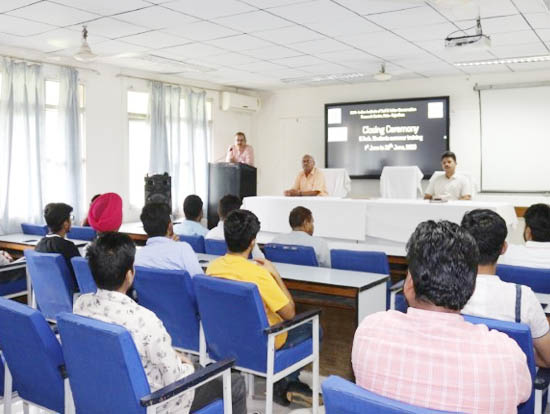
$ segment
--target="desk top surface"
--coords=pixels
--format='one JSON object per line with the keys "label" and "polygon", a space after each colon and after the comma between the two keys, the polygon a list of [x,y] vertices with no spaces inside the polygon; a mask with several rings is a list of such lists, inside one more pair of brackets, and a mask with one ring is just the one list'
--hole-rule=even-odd
{"label": "desk top surface", "polygon": [[[364,290],[384,282],[388,279],[388,275],[373,273],[369,273],[328,268],[305,266],[273,262],[283,279],[288,280],[329,285],[333,286],[353,288],[360,290]],[[221,256],[197,253],[201,266],[206,266],[213,260]]]}
{"label": "desk top surface", "polygon": [[[0,242],[9,243],[19,244],[29,246],[36,246],[39,241],[44,237],[37,235],[32,235],[20,233],[14,233],[12,234],[4,235],[0,235]],[[86,245],[89,241],[72,239],[66,239],[71,241],[78,247]]]}

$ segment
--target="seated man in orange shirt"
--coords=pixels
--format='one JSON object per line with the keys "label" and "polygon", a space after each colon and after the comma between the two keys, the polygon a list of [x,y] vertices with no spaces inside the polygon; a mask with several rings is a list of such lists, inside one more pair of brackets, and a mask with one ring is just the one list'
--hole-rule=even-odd
{"label": "seated man in orange shirt", "polygon": [[328,194],[323,173],[315,167],[315,161],[311,155],[305,154],[302,159],[302,163],[303,171],[300,172],[296,178],[292,188],[284,192],[284,196],[327,196]]}

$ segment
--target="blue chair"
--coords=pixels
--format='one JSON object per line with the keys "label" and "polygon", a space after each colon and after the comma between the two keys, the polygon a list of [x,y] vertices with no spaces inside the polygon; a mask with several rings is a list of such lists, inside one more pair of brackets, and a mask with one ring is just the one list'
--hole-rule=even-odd
{"label": "blue chair", "polygon": [[429,409],[415,406],[382,396],[367,390],[345,379],[332,375],[325,380],[322,385],[324,405],[326,414],[362,414],[364,413],[373,414],[451,414],[449,412]]}
{"label": "blue chair", "polygon": [[63,312],[72,312],[73,304],[73,298],[76,288],[75,282],[68,268],[65,260],[61,254],[53,253],[39,253],[27,248],[24,253],[27,263],[28,272],[31,279],[34,299],[35,298],[39,308],[47,319],[55,320],[58,313]]}
{"label": "blue chair", "polygon": [[19,262],[15,263],[11,263],[0,267],[0,296],[7,298],[11,298],[23,295],[28,293],[27,288],[26,262]]}
{"label": "blue chair", "polygon": [[98,233],[91,227],[79,226],[72,226],[70,230],[67,234],[67,238],[75,240],[80,240],[91,241],[95,239]]}
{"label": "blue chair", "polygon": [[43,407],[58,413],[70,413],[74,412],[68,384],[64,373],[65,369],[62,348],[42,314],[37,310],[11,300],[0,298],[0,346],[7,364],[5,386],[5,393],[4,404],[11,407],[12,378],[14,388],[18,390],[18,394],[25,402]]}
{"label": "blue chair", "polygon": [[191,245],[191,246],[195,252],[196,253],[205,253],[205,240],[203,236],[197,235],[178,235],[181,242],[186,242]]}
{"label": "blue chair", "polygon": [[319,266],[315,251],[313,247],[309,246],[290,245],[273,243],[269,243],[264,246],[264,253],[266,258],[271,261],[276,262],[317,267]]}
{"label": "blue chair", "polygon": [[550,304],[550,269],[532,268],[519,266],[503,265],[497,265],[496,273],[500,279],[504,281],[528,286],[532,289],[541,303],[546,304]]}
{"label": "blue chair", "polygon": [[225,240],[209,239],[205,239],[205,253],[208,254],[216,255],[221,256],[226,254],[227,252],[227,246]]}
{"label": "blue chair", "polygon": [[28,223],[21,223],[21,228],[23,233],[26,234],[33,235],[44,236],[48,234],[48,227],[45,225],[39,225]]}
{"label": "blue chair", "polygon": [[[193,279],[197,300],[209,355],[212,359],[217,361],[227,358],[236,358],[235,368],[245,373],[266,377],[266,407],[265,414],[272,414],[273,402],[273,383],[313,361],[313,414],[317,414],[318,404],[319,382],[319,310],[313,310],[299,314],[295,318],[270,327],[268,322],[263,303],[255,284],[201,275],[195,275]],[[275,336],[307,322],[312,322],[312,338],[287,349],[275,350]]]}
{"label": "blue chair", "polygon": [[168,399],[201,385],[206,381],[223,375],[224,385],[223,401],[217,401],[201,409],[198,414],[218,414],[231,412],[230,369],[234,361],[226,360],[208,367],[152,393],[136,347],[130,334],[124,327],[73,314],[64,313],[59,316],[58,323],[69,378],[77,412],[82,414],[103,413],[153,413],[157,404],[162,404]]}
{"label": "blue chair", "polygon": [[81,294],[90,293],[95,293],[97,290],[97,286],[89,267],[88,260],[85,258],[79,256],[71,258],[71,262],[75,275],[79,290]]}
{"label": "blue chair", "polygon": [[[504,333],[517,342],[519,346],[525,354],[527,358],[527,363],[533,379],[534,385],[531,397],[525,403],[518,405],[518,414],[544,414],[545,410],[548,388],[550,381],[550,369],[540,368],[536,370],[533,343],[530,328],[525,324],[464,315],[465,320],[475,324],[481,324],[486,325],[489,329],[493,329]],[[497,377],[494,381],[498,381]]]}
{"label": "blue chair", "polygon": [[[331,251],[331,266],[336,269],[349,270],[382,274],[389,275],[390,271],[388,259],[386,253],[375,251],[360,251],[335,249]],[[403,294],[399,293],[404,283],[399,282],[392,286],[391,278],[387,280],[386,309],[396,309],[406,313],[407,305]]]}
{"label": "blue chair", "polygon": [[172,339],[172,345],[187,352],[200,355],[204,357],[206,353],[200,339],[200,323],[194,290],[189,273],[185,271],[157,269],[135,266],[136,273],[133,285],[137,293],[139,304],[154,312],[163,323]]}

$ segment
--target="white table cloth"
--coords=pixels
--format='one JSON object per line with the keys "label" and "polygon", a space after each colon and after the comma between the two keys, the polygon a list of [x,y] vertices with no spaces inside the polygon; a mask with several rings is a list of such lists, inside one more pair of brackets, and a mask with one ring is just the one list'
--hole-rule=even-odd
{"label": "white table cloth", "polygon": [[338,197],[345,198],[351,190],[351,180],[348,173],[346,169],[331,168],[329,169],[320,169],[323,173],[325,178],[326,188],[329,196],[334,197]]}
{"label": "white table cloth", "polygon": [[423,177],[423,173],[418,166],[387,166],[383,168],[380,180],[380,191],[382,198],[395,199],[416,199],[419,194],[422,194],[421,182]]}

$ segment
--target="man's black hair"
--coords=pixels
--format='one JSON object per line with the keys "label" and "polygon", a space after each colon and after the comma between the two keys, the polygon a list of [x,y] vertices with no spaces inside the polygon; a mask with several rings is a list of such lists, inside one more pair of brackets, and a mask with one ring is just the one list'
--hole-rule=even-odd
{"label": "man's black hair", "polygon": [[255,214],[247,210],[237,209],[228,214],[228,215],[224,221],[224,233],[225,239],[229,252],[239,253],[244,252],[249,246],[252,240],[256,238],[256,236],[260,229],[260,222]]}
{"label": "man's black hair", "polygon": [[302,206],[298,206],[293,209],[290,213],[289,218],[289,224],[292,229],[300,227],[307,221],[312,221],[312,212],[308,209]]}
{"label": "man's black hair", "polygon": [[143,208],[140,217],[145,231],[149,237],[153,237],[166,236],[171,219],[170,215],[171,213],[171,209],[169,205],[165,203],[148,203]]}
{"label": "man's black hair", "polygon": [[454,152],[450,151],[445,151],[441,156],[441,161],[446,158],[452,158],[456,163],[456,156]]}
{"label": "man's black hair", "polygon": [[476,243],[472,236],[456,224],[446,221],[435,222],[431,220],[419,224],[407,243],[407,258],[417,300],[452,310],[461,310],[474,292],[478,265],[479,253]]}
{"label": "man's black hair", "polygon": [[532,205],[524,212],[525,225],[530,228],[531,232],[532,240],[538,242],[550,242],[550,206],[546,204],[541,203]]}
{"label": "man's black hair", "polygon": [[96,194],[91,198],[91,202],[89,203],[92,203],[103,194]]}
{"label": "man's black hair", "polygon": [[194,221],[199,217],[202,211],[203,207],[203,203],[201,199],[198,195],[193,194],[186,197],[184,201],[183,208],[186,219]]}
{"label": "man's black hair", "polygon": [[239,209],[242,203],[240,198],[234,195],[228,194],[220,199],[218,207],[218,213],[221,220],[225,220],[229,213],[235,210]]}
{"label": "man's black hair", "polygon": [[462,220],[461,227],[474,237],[479,250],[479,265],[491,265],[496,263],[501,252],[508,233],[506,224],[504,220],[500,215],[493,211],[488,209],[476,209],[465,214]]}
{"label": "man's black hair", "polygon": [[70,216],[73,209],[71,206],[64,203],[50,203],[45,206],[44,211],[44,217],[48,227],[51,232],[54,233],[58,232],[62,227],[64,222],[70,219]]}
{"label": "man's black hair", "polygon": [[134,243],[128,235],[116,232],[106,232],[99,235],[96,240],[91,243],[87,250],[87,257],[92,274],[96,283],[99,288],[109,290],[116,290],[122,286],[128,271],[133,269],[136,248]]}

